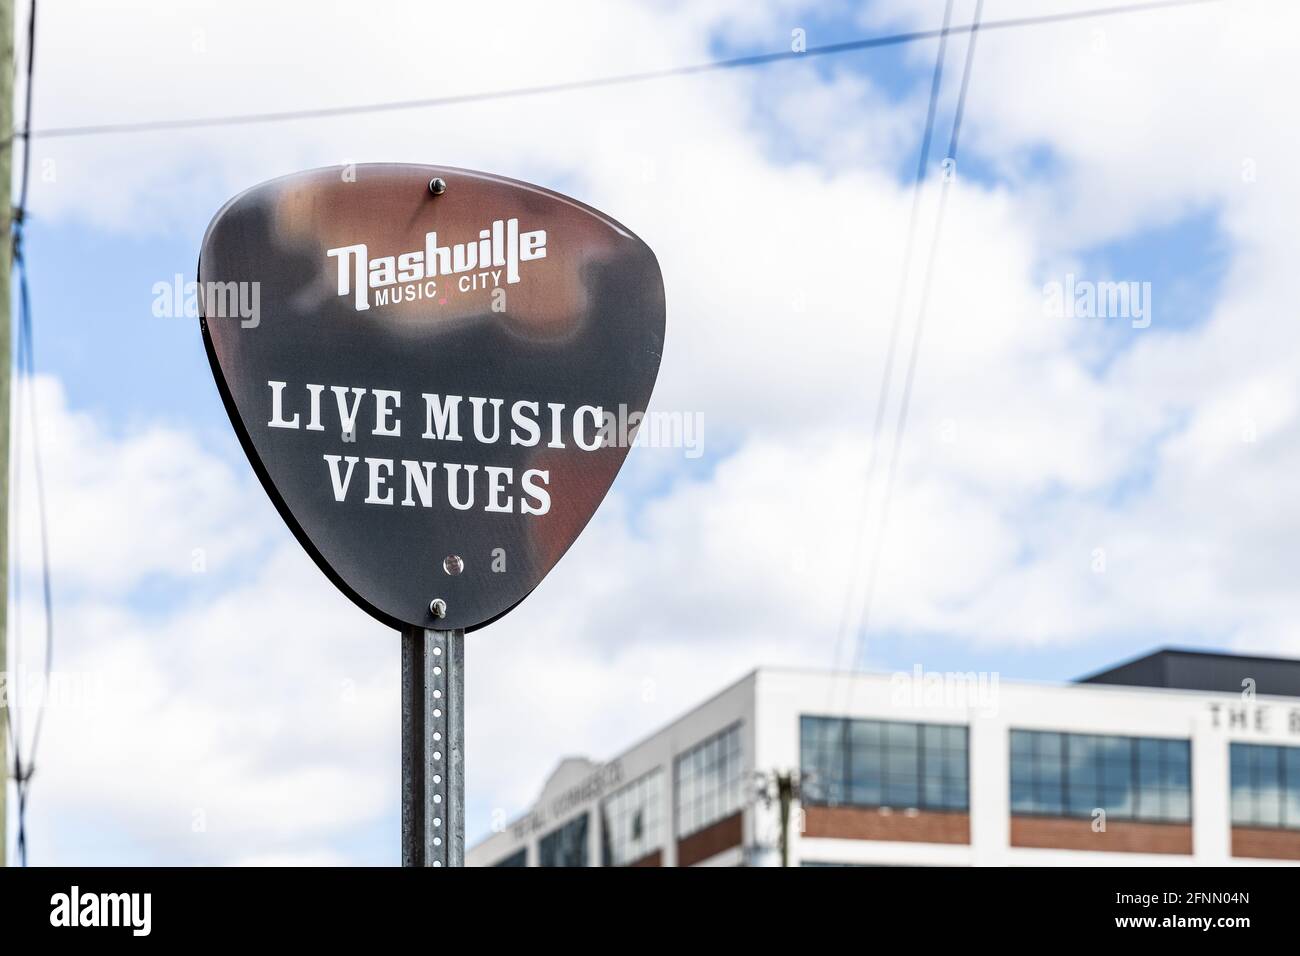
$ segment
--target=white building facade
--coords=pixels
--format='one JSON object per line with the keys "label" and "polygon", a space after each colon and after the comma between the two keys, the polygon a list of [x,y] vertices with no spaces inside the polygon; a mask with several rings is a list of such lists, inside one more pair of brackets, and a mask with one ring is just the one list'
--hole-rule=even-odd
{"label": "white building facade", "polygon": [[770,781],[783,774],[798,784],[786,826],[788,865],[1256,865],[1300,862],[1300,662],[1164,651],[1078,683],[1056,685],[1003,681],[996,675],[931,672],[850,675],[760,668],[604,765],[578,758],[562,761],[530,811],[468,850],[468,865],[573,866],[780,865],[783,812]]}

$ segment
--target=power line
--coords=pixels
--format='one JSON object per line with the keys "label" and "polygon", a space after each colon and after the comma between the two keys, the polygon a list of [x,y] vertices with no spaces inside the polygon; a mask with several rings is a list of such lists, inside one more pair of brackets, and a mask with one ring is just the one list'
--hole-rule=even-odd
{"label": "power line", "polygon": [[[844,644],[848,637],[856,585],[856,570],[860,563],[868,519],[872,485],[891,384],[898,337],[903,317],[907,280],[911,270],[911,262],[924,180],[929,163],[929,156],[940,90],[953,4],[953,0],[947,0],[933,72],[924,130],[918,157],[918,163],[912,186],[912,199],[904,245],[903,258],[877,400],[859,511],[858,532],[850,565],[851,574],[837,630],[834,660],[837,673],[840,667]],[[836,692],[832,681],[831,694]],[[849,659],[850,668],[855,659]]]}
{"label": "power line", "polygon": [[25,387],[28,393],[26,406],[31,427],[32,455],[41,552],[42,605],[45,624],[45,641],[43,674],[44,682],[38,702],[28,758],[22,763],[23,771],[20,782],[18,822],[18,848],[21,861],[26,865],[26,808],[30,783],[35,769],[51,682],[54,638],[54,625],[47,511],[44,475],[40,443],[41,437],[40,417],[34,381],[35,370],[30,296],[25,261],[16,247],[14,261],[18,272],[20,309],[18,345],[18,359],[22,375],[19,388]]}
{"label": "power line", "polygon": [[[17,410],[20,415],[24,405],[20,397],[24,388],[28,392],[26,404],[32,435],[32,448],[41,550],[42,593],[45,624],[44,682],[39,695],[29,754],[24,760],[17,728],[13,745],[18,804],[17,825],[17,851],[22,866],[27,864],[26,816],[31,782],[35,770],[51,679],[54,632],[47,515],[43,469],[40,448],[40,421],[34,386],[34,360],[30,298],[25,264],[18,244],[15,244],[14,263],[18,273],[20,311],[17,344],[17,362],[20,373]],[[21,446],[16,444],[15,485],[21,470]],[[20,641],[19,615],[14,615],[15,645]],[[16,596],[20,595],[21,568],[17,568]]]}
{"label": "power line", "polygon": [[[51,678],[54,635],[52,591],[49,557],[47,515],[44,478],[40,447],[41,429],[34,384],[35,371],[31,303],[23,243],[30,168],[30,146],[24,149],[18,205],[14,211],[12,236],[13,264],[19,279],[19,316],[16,363],[19,374],[16,395],[14,498],[16,506],[22,471],[22,451],[21,430],[23,409],[26,408],[32,431],[32,450],[41,550],[42,591],[45,626],[44,683],[39,697],[29,756],[23,759],[20,728],[10,720],[17,802],[17,851],[21,865],[27,865],[27,833],[26,822],[31,780],[35,769]],[[32,0],[28,24],[24,127],[30,127],[32,112],[37,0]],[[15,656],[21,647],[20,614],[14,616]],[[15,598],[21,597],[22,568],[16,567]],[[15,552],[20,554],[21,523],[15,538]],[[23,402],[23,390],[27,391],[27,402]]]}
{"label": "power line", "polygon": [[[27,37],[28,47],[26,70],[26,85],[23,129],[29,132],[31,125],[33,94],[33,82],[36,23],[36,8],[37,0],[32,0],[29,16]],[[19,197],[16,220],[21,224],[21,218],[26,209],[28,192],[30,165],[30,149],[24,149]]]}
{"label": "power line", "polygon": [[[55,127],[42,130],[16,129],[9,138],[57,138],[196,129],[292,121],[420,109],[523,98],[535,96],[633,84],[664,79],[763,66],[791,60],[836,55],[941,38],[943,30],[930,29],[879,36],[809,47],[802,51],[782,51],[717,60],[683,66],[532,86],[436,97],[271,112]],[[1150,0],[1137,3],[991,21],[978,26],[974,22],[950,27],[946,33],[955,34],[1053,24],[1164,9],[1226,2],[1222,0]]]}
{"label": "power line", "polygon": [[[943,176],[936,219],[924,275],[916,325],[913,332],[906,375],[895,430],[881,513],[868,574],[866,598],[857,633],[858,641],[854,660],[860,658],[870,625],[883,542],[886,532],[901,450],[906,433],[911,398],[924,328],[929,311],[929,300],[950,187],[955,174]],[[984,0],[977,1],[956,107],[947,158],[955,162]]]}

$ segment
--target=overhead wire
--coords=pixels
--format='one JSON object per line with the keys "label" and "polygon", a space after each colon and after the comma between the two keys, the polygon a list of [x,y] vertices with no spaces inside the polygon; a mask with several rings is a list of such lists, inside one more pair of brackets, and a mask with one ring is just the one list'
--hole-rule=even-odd
{"label": "overhead wire", "polygon": [[[17,804],[16,847],[19,863],[26,867],[28,858],[27,820],[31,787],[51,685],[54,642],[54,623],[45,481],[41,451],[41,426],[36,391],[32,310],[24,243],[30,176],[30,143],[24,146],[20,177],[19,201],[12,214],[12,263],[19,285],[19,314],[15,361],[16,380],[15,397],[14,485],[15,515],[20,517],[24,443],[22,437],[24,414],[31,429],[31,446],[41,557],[42,604],[45,637],[43,679],[38,694],[32,738],[25,758],[20,723],[14,723],[15,708],[8,706],[13,699],[13,686],[6,696]],[[24,128],[31,128],[37,12],[37,0],[32,0],[28,20]],[[22,566],[15,566],[14,587],[16,614],[12,615],[16,659],[21,654]],[[13,537],[15,554],[20,557],[22,526],[20,522]]]}
{"label": "overhead wire", "polygon": [[860,659],[870,628],[879,571],[902,450],[908,426],[910,406],[926,321],[930,312],[930,300],[951,184],[956,178],[955,170],[961,129],[965,111],[984,0],[976,0],[974,23],[967,46],[961,82],[957,98],[947,158],[953,165],[942,177],[937,211],[923,278],[916,322],[913,330],[903,388],[895,428],[881,511],[868,572],[865,601],[856,632],[855,662]]}
{"label": "overhead wire", "polygon": [[[940,38],[941,30],[929,29],[876,36],[792,50],[727,58],[680,66],[522,87],[402,100],[267,112],[254,112],[210,116],[61,126],[37,130],[26,127],[10,134],[15,137],[42,138],[78,137],[208,128],[361,115],[488,102],[635,84],[665,79],[762,66],[787,61],[837,55]],[[1148,0],[1127,4],[1002,19],[981,24],[984,31],[1046,25],[1143,12],[1223,2],[1227,0]],[[947,34],[969,33],[976,27],[970,23],[951,26]]]}
{"label": "overhead wire", "polygon": [[[833,662],[836,675],[844,669],[843,646],[848,637],[857,589],[857,572],[866,538],[872,487],[890,391],[898,337],[902,322],[924,181],[928,168],[932,138],[942,80],[947,41],[953,8],[953,0],[947,0],[932,75],[926,116],[918,156],[918,162],[911,189],[911,203],[893,312],[879,385],[872,430],[867,450],[867,465],[862,483],[862,492],[856,524],[858,529],[849,566],[850,576],[837,629]],[[829,691],[834,696],[836,685],[834,680]],[[847,663],[850,670],[855,661],[852,657]]]}

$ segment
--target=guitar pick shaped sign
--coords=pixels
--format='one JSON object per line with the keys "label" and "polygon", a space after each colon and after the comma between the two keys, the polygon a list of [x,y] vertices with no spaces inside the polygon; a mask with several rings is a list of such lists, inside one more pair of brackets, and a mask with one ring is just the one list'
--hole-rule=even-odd
{"label": "guitar pick shaped sign", "polygon": [[219,390],[246,453],[266,490],[299,541],[336,585],[371,614],[394,628],[474,629],[504,614],[531,592],[576,539],[608,491],[648,404],[662,355],[665,309],[661,273],[649,247],[623,226],[586,205],[539,187],[467,169],[387,164],[316,170],[271,181],[239,194],[218,212],[204,236],[198,274],[204,342]]}

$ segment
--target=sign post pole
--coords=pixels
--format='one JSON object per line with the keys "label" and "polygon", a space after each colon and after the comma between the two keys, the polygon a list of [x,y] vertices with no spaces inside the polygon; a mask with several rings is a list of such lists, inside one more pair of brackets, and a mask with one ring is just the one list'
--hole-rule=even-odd
{"label": "sign post pole", "polygon": [[414,867],[464,866],[464,631],[407,628],[402,633],[402,865]]}

